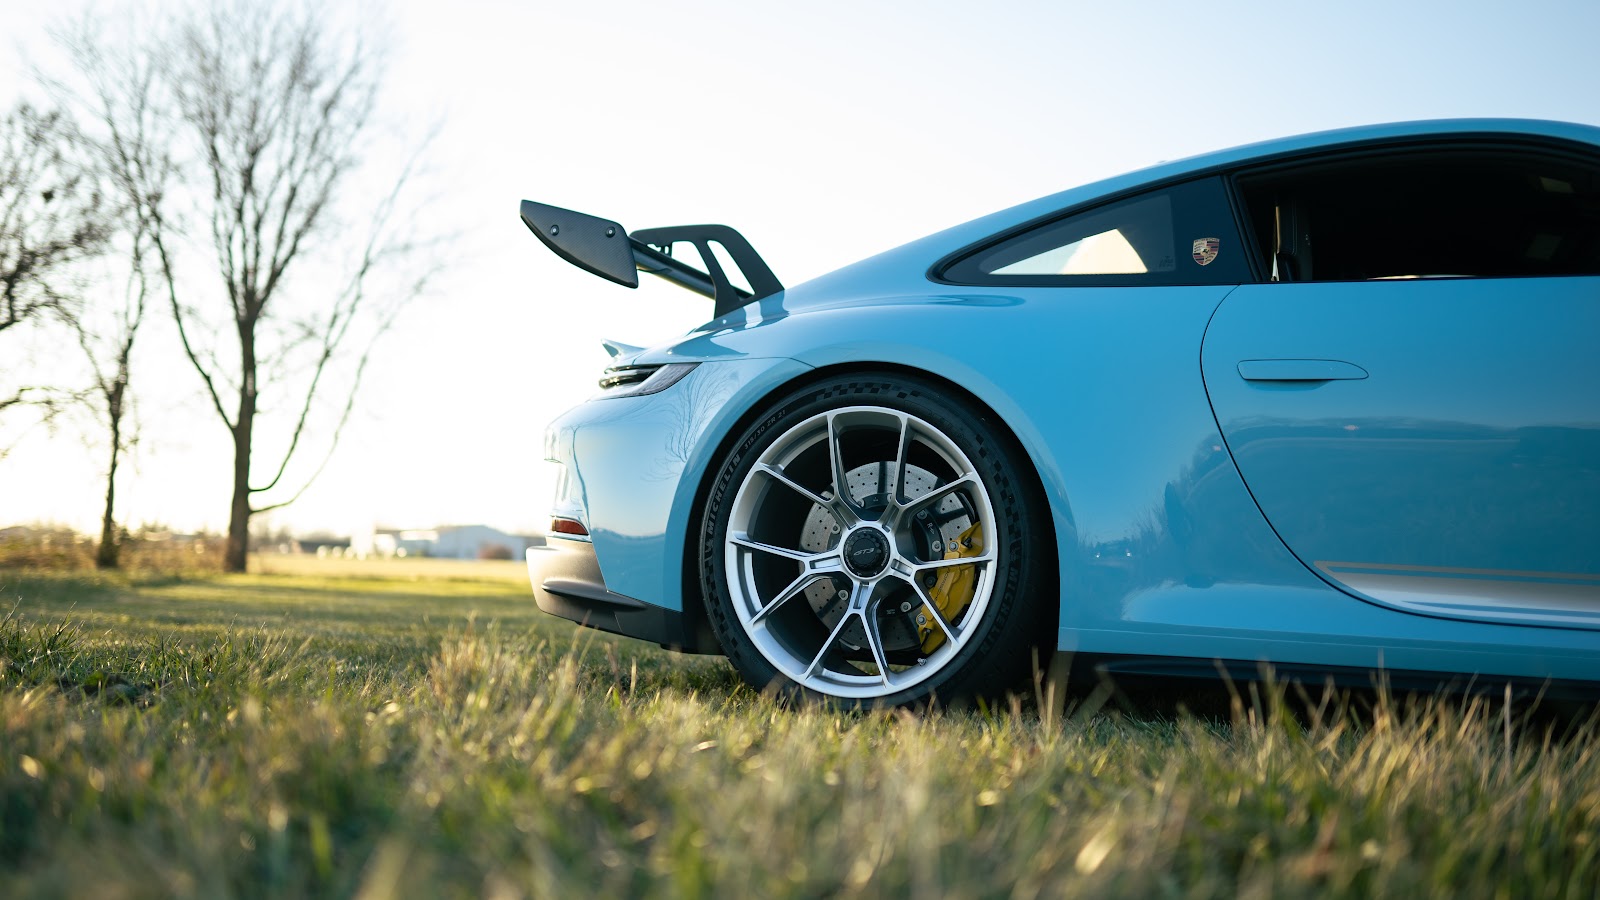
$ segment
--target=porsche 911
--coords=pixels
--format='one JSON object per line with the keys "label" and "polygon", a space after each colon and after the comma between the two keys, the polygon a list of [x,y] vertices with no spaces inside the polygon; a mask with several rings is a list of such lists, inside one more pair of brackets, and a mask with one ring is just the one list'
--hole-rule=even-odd
{"label": "porsche 911", "polygon": [[646,229],[525,200],[521,219],[561,259],[630,288],[644,272],[707,296],[709,321],[649,349],[615,344],[595,395],[548,427],[544,451],[560,470],[546,545],[527,554],[538,607],[578,623],[685,651],[724,654],[752,686],[845,704],[908,705],[1002,693],[1058,652],[1112,673],[1292,673],[1308,677],[1573,686],[1600,684],[1600,128],[1520,120],[1459,120],[1380,125],[1294,137],[1193,157],[1058,193],[938,233],[799,285],[786,288],[741,234],[720,224]]}

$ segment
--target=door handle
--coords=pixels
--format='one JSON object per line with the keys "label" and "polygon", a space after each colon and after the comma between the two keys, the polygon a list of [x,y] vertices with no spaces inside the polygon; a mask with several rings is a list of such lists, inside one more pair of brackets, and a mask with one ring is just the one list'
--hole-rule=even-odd
{"label": "door handle", "polygon": [[1361,367],[1345,361],[1322,359],[1251,359],[1238,362],[1237,370],[1243,379],[1249,381],[1284,382],[1321,382],[1335,380],[1358,380],[1367,378],[1369,373]]}

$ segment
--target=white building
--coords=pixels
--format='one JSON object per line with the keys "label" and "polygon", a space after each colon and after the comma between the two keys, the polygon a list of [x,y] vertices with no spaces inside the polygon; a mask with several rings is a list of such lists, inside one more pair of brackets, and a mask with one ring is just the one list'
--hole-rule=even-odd
{"label": "white building", "polygon": [[544,545],[544,537],[540,535],[515,535],[484,525],[463,525],[411,530],[374,529],[368,546],[371,554],[379,556],[417,556],[435,558],[468,559],[522,559],[529,547]]}

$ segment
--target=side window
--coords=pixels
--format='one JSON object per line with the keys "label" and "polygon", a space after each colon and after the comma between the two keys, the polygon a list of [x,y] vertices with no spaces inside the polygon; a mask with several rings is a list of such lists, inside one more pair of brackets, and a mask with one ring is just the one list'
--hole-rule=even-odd
{"label": "side window", "polygon": [[[1104,275],[1169,273],[1177,266],[1173,251],[1171,199],[1163,194],[1114,205],[1107,209],[1067,220],[991,252],[978,265],[987,275]],[[1012,263],[1007,261],[1020,254],[1026,254]]]}
{"label": "side window", "polygon": [[956,284],[1066,285],[1160,285],[1237,283],[1249,279],[1245,248],[1241,245],[1223,186],[1217,178],[1207,178],[1162,189],[1068,215],[975,250],[945,267],[940,277]]}
{"label": "side window", "polygon": [[1600,167],[1565,155],[1526,150],[1460,148],[1363,157],[1241,177],[1240,184],[1254,240],[1273,281],[1340,281],[1430,278],[1600,274]]}

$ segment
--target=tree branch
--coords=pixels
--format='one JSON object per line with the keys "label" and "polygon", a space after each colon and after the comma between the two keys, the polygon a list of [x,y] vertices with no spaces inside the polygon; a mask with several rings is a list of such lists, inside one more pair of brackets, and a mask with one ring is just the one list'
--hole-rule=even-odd
{"label": "tree branch", "polygon": [[152,235],[152,243],[156,249],[171,308],[185,354],[201,378],[216,412],[231,431],[237,426],[226,412],[212,377],[200,360],[191,343],[185,322],[183,309],[176,292],[175,277],[170,257],[162,235],[158,231]]}

